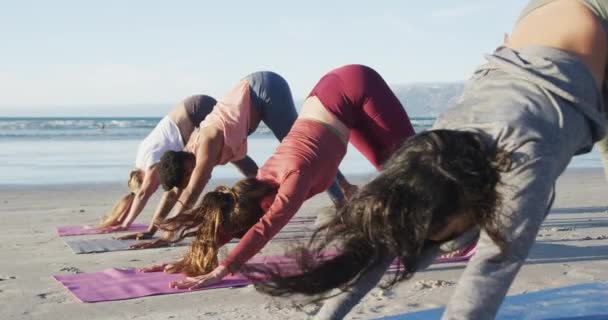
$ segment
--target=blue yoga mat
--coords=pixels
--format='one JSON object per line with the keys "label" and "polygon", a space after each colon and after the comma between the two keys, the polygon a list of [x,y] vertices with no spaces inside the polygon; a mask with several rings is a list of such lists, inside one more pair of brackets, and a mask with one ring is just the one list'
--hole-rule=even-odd
{"label": "blue yoga mat", "polygon": [[[591,283],[535,292],[507,297],[503,303],[496,318],[498,320],[516,319],[539,320],[608,320],[608,283]],[[417,312],[380,318],[386,320],[425,320],[440,319],[444,309],[440,308]]]}

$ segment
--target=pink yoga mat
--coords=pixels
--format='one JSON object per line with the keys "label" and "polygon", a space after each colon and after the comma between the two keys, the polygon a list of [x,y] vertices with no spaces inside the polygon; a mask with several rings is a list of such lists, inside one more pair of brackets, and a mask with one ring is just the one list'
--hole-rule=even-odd
{"label": "pink yoga mat", "polygon": [[[62,275],[53,277],[58,281],[64,285],[79,301],[92,303],[97,302],[122,300],[148,296],[189,292],[191,290],[175,289],[169,287],[170,282],[179,280],[185,277],[182,275],[166,274],[162,272],[144,273],[137,272],[133,269],[122,270],[112,268],[100,272]],[[236,287],[249,285],[249,281],[241,276],[228,276],[219,284],[201,289],[205,290],[217,288]]]}
{"label": "pink yoga mat", "polygon": [[[169,287],[170,282],[183,279],[184,275],[167,274],[162,272],[140,273],[132,269],[123,270],[119,269],[107,269],[100,272],[73,274],[54,276],[54,278],[64,286],[80,301],[92,303],[97,302],[123,300],[158,295],[192,292],[188,290],[174,289]],[[256,256],[248,262],[252,264],[269,263],[281,265],[281,269],[285,271],[294,270],[293,259],[281,256]],[[205,290],[219,288],[240,287],[249,285],[250,281],[241,275],[237,274],[225,278],[221,283],[201,289]],[[435,263],[442,263],[457,262],[467,260],[472,256],[474,249],[461,256],[454,258],[438,259]],[[394,271],[399,265],[398,260],[390,266],[389,271]],[[326,255],[331,256],[332,252]]]}
{"label": "pink yoga mat", "polygon": [[[86,235],[90,235],[110,233],[105,231],[99,230],[91,227],[81,226],[62,226],[57,228],[57,232],[59,236],[67,236]],[[132,224],[128,230],[122,231],[117,232],[142,232],[147,230],[148,225],[142,224]]]}

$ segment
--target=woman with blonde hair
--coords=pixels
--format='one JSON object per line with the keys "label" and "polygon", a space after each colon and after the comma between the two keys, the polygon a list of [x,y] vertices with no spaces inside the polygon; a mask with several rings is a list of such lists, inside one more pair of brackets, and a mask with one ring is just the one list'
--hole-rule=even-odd
{"label": "woman with blonde hair", "polygon": [[[159,186],[159,162],[161,157],[165,152],[170,150],[179,151],[183,150],[193,132],[199,127],[200,123],[212,110],[217,101],[213,98],[205,95],[196,95],[187,98],[173,109],[168,115],[164,117],[138,146],[135,164],[136,169],[130,172],[128,185],[130,193],[120,199],[111,212],[97,227],[104,230],[111,231],[126,230],[143,209],[151,196],[155,193]],[[163,195],[154,217],[166,215],[177,198],[174,192],[168,191]],[[135,234],[122,238],[145,238],[150,236],[155,232],[156,228],[152,223],[147,232]]]}
{"label": "woman with blonde hair", "polygon": [[126,218],[136,194],[140,191],[143,180],[142,173],[140,170],[132,170],[129,175],[129,179],[127,185],[129,193],[121,198],[118,203],[114,206],[109,215],[103,218],[102,222],[95,227],[102,229],[114,226],[123,222]]}

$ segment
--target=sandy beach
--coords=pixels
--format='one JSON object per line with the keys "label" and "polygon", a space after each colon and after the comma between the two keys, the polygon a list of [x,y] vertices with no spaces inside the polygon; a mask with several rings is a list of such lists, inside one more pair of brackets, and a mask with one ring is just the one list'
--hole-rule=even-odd
{"label": "sandy beach", "polygon": [[[285,299],[274,299],[257,293],[251,286],[237,289],[218,289],[207,291],[144,298],[124,301],[88,304],[79,302],[51,276],[59,274],[99,271],[111,267],[124,268],[146,266],[178,257],[187,247],[77,255],[73,254],[56,233],[56,226],[72,224],[90,224],[111,207],[125,189],[121,184],[99,184],[95,185],[65,185],[36,187],[14,186],[0,186],[0,214],[2,221],[0,232],[0,319],[226,319],[308,319],[317,312],[319,305],[299,305]],[[552,211],[542,228],[527,262],[511,287],[510,295],[569,285],[608,280],[608,187],[601,169],[570,169],[558,180],[557,197]],[[448,300],[465,264],[458,263],[432,267],[389,291],[376,288],[349,316],[353,319],[371,319],[383,316],[441,306]],[[310,216],[330,203],[324,193],[308,201],[297,215]],[[280,253],[286,243],[274,243],[263,250],[263,254]],[[154,206],[149,205],[139,221],[148,222]],[[153,198],[154,205],[159,198]]]}

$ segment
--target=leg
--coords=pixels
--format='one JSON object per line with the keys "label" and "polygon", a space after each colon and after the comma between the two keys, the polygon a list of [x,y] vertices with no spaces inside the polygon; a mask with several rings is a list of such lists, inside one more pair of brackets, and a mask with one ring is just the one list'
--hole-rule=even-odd
{"label": "leg", "polygon": [[405,139],[415,134],[413,127],[405,110],[390,88],[377,72],[371,69],[365,71],[366,80],[365,95],[363,103],[363,112],[360,116],[359,120],[351,132],[351,143],[363,154],[368,158],[377,169],[384,163],[401,144]]}
{"label": "leg", "polygon": [[258,167],[254,160],[248,156],[246,156],[246,157],[240,160],[230,162],[235,165],[240,172],[246,177],[255,177],[257,173],[258,169]]}
{"label": "leg", "polygon": [[254,73],[246,77],[250,85],[252,101],[262,120],[274,134],[276,138],[280,141],[286,136],[297,117],[297,114],[290,88],[286,80],[276,73],[267,71],[263,71]]}
{"label": "leg", "polygon": [[378,170],[404,139],[414,134],[414,130],[402,105],[386,83],[376,71],[368,67],[360,65],[347,65],[332,71],[322,78],[309,95],[315,96],[321,101],[325,108],[351,129],[350,141]]}

